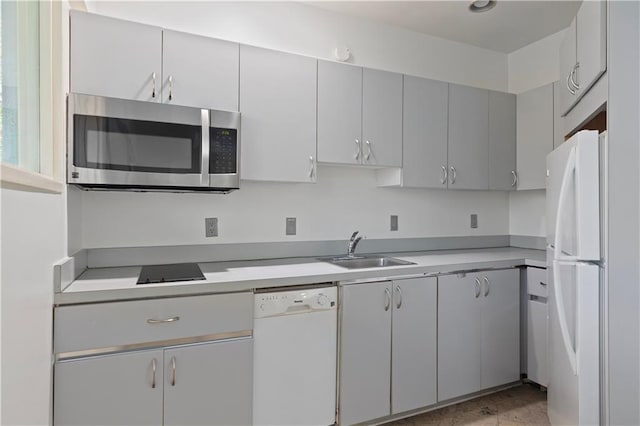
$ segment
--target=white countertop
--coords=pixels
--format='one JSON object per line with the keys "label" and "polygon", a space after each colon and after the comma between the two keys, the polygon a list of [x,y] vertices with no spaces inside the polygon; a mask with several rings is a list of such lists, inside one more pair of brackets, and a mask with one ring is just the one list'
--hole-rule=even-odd
{"label": "white countertop", "polygon": [[406,275],[434,274],[486,268],[509,268],[517,266],[546,267],[546,255],[545,251],[514,248],[496,248],[490,249],[452,250],[390,254],[390,256],[416,263],[412,265],[351,270],[312,258],[296,258],[250,261],[199,263],[206,280],[153,284],[135,285],[142,267],[117,267],[88,269],[60,293],[55,295],[55,304],[71,304],[172,296],[247,291],[263,288],[331,282],[400,277]]}

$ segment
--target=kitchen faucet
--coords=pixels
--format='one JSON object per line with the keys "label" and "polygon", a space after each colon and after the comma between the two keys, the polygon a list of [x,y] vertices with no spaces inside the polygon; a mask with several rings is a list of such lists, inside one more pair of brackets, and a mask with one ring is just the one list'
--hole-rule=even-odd
{"label": "kitchen faucet", "polygon": [[350,238],[350,239],[348,243],[348,249],[347,256],[350,257],[355,257],[354,253],[357,246],[363,237],[364,236],[358,236],[359,232],[360,231],[355,231]]}

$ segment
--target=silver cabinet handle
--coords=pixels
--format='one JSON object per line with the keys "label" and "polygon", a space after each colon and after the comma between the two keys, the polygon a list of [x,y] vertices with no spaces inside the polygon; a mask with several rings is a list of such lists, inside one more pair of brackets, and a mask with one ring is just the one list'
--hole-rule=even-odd
{"label": "silver cabinet handle", "polygon": [[152,98],[155,98],[156,96],[156,74],[154,71],[152,74],[152,86],[153,84],[152,91]]}
{"label": "silver cabinet handle", "polygon": [[543,282],[539,282],[540,285],[546,287],[547,285],[547,284]]}
{"label": "silver cabinet handle", "polygon": [[483,280],[486,286],[484,294],[484,297],[486,297],[489,295],[490,289],[490,283],[488,277],[484,276],[486,277],[483,277]]}
{"label": "silver cabinet handle", "polygon": [[171,386],[175,386],[176,384],[176,361],[175,357],[172,357],[171,359],[172,371],[171,382]]}
{"label": "silver cabinet handle", "polygon": [[310,169],[308,175],[309,178],[313,178],[314,172],[315,172],[315,168],[314,157],[312,156],[309,157],[310,165]]}
{"label": "silver cabinet handle", "polygon": [[389,289],[387,288],[385,288],[385,299],[386,301],[384,310],[387,311],[389,310],[391,303],[391,294]]}
{"label": "silver cabinet handle", "polygon": [[156,372],[157,362],[155,358],[152,361],[152,379],[151,388],[154,389],[156,388]]}
{"label": "silver cabinet handle", "polygon": [[450,176],[450,180],[451,184],[455,184],[457,176],[456,170],[454,166],[450,166],[451,175]]}
{"label": "silver cabinet handle", "polygon": [[571,71],[567,76],[566,82],[566,86],[569,92],[573,95],[577,94],[576,93],[572,88],[570,84],[570,81],[571,75],[573,71]]}
{"label": "silver cabinet handle", "polygon": [[364,160],[369,161],[372,153],[371,144],[369,140],[368,139],[365,143],[367,147],[367,153]]}
{"label": "silver cabinet handle", "polygon": [[180,316],[176,316],[174,317],[163,319],[147,319],[146,323],[147,322],[149,324],[155,324],[170,323],[175,322],[180,320]]}
{"label": "silver cabinet handle", "polygon": [[511,171],[511,172],[513,176],[513,180],[511,185],[514,189],[516,186],[518,181],[517,172],[514,170]]}
{"label": "silver cabinet handle", "polygon": [[402,294],[400,286],[396,286],[396,292],[398,295],[398,300],[396,303],[396,308],[399,309],[401,308],[402,304]]}
{"label": "silver cabinet handle", "polygon": [[446,184],[448,177],[447,169],[445,165],[441,166],[442,174],[441,180],[441,184]]}
{"label": "silver cabinet handle", "polygon": [[358,160],[360,160],[361,152],[361,145],[359,139],[356,138],[355,141],[356,147],[357,145],[357,150],[355,155],[355,159]]}
{"label": "silver cabinet handle", "polygon": [[172,82],[173,80],[171,74],[168,78],[169,84],[169,89],[168,100],[171,101],[172,99]]}
{"label": "silver cabinet handle", "polygon": [[579,62],[577,62],[574,66],[570,74],[570,82],[576,91],[580,89],[580,85],[577,81],[577,71],[580,66]]}
{"label": "silver cabinet handle", "polygon": [[480,282],[479,278],[476,278],[475,281],[475,298],[478,298],[480,295],[481,291]]}

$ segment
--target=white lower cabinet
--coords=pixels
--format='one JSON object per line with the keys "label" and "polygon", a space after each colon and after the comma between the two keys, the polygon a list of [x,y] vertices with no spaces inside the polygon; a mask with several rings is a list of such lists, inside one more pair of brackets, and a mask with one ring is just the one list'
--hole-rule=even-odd
{"label": "white lower cabinet", "polygon": [[443,276],[438,278],[438,401],[443,401],[519,380],[520,376],[519,344],[519,273],[516,269],[509,270],[487,271]]}
{"label": "white lower cabinet", "polygon": [[54,425],[213,425],[246,425],[252,422],[252,339],[240,339],[179,347],[100,356],[58,362],[55,367]]}
{"label": "white lower cabinet", "polygon": [[548,386],[548,323],[547,284],[546,269],[536,268],[527,268],[527,376],[530,380],[543,386]]}
{"label": "white lower cabinet", "polygon": [[346,285],[341,288],[341,327],[339,424],[344,425],[358,423],[431,405],[436,402],[436,322],[437,284],[435,278],[427,277],[402,280]]}

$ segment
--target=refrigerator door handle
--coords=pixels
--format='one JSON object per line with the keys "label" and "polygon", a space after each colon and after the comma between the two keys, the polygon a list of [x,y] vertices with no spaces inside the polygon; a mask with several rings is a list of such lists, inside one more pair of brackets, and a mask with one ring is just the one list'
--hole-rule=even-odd
{"label": "refrigerator door handle", "polygon": [[563,256],[563,252],[561,247],[562,239],[562,219],[565,215],[565,201],[569,192],[569,184],[571,173],[576,169],[576,150],[574,146],[571,150],[569,154],[563,175],[558,201],[558,207],[556,217],[554,247],[555,245],[555,260],[572,261],[578,260],[576,256]]}
{"label": "refrigerator door handle", "polygon": [[560,278],[559,268],[562,263],[554,259],[553,264],[553,283],[554,293],[556,300],[555,304],[559,322],[562,338],[567,355],[572,368],[573,374],[577,376],[577,359],[576,352],[572,347],[569,334],[563,295]]}

